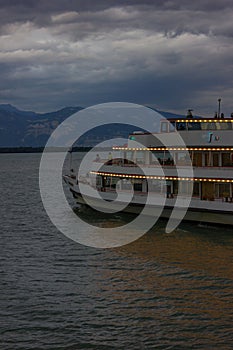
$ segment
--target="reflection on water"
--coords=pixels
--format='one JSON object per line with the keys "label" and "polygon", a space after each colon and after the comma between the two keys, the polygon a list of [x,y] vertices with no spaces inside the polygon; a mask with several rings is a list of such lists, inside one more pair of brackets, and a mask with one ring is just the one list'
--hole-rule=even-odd
{"label": "reflection on water", "polygon": [[[79,245],[60,234],[50,222],[41,203],[38,184],[39,155],[0,155],[1,170],[0,175],[1,199],[0,216],[1,238],[0,270],[1,294],[0,305],[1,349],[116,349],[232,349],[233,339],[233,236],[232,228],[215,227],[202,227],[185,222],[173,233],[165,235],[164,228],[167,221],[160,220],[146,235],[131,244],[115,249],[95,249]],[[116,214],[107,219],[93,211],[84,209],[79,215],[88,222],[105,227],[123,224],[132,218],[127,215]]]}

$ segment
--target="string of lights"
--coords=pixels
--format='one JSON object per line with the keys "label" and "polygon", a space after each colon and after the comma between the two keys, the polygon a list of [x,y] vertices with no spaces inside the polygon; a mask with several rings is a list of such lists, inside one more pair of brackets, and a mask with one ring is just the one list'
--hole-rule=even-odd
{"label": "string of lights", "polygon": [[144,147],[146,148],[141,147],[135,148],[129,147],[113,146],[112,150],[116,150],[135,151],[233,151],[233,148],[231,147],[217,147],[219,148],[213,147]]}
{"label": "string of lights", "polygon": [[172,176],[153,176],[139,175],[125,174],[115,173],[105,172],[91,171],[90,174],[96,175],[113,177],[139,179],[147,179],[166,180],[189,181],[194,182],[196,181],[201,182],[206,182],[225,183],[233,183],[233,179],[229,179],[203,178],[178,177]]}

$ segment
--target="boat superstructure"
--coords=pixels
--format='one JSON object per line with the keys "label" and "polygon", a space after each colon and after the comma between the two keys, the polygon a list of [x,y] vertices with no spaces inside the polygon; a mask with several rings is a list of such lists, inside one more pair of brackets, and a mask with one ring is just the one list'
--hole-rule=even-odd
{"label": "boat superstructure", "polygon": [[[148,215],[153,215],[155,206],[160,206],[160,200],[165,196],[164,208],[161,215],[168,218],[174,205],[178,206],[187,205],[187,198],[191,197],[185,219],[197,221],[233,225],[233,117],[227,118],[222,117],[214,118],[193,118],[191,112],[187,118],[162,119],[159,132],[154,134],[143,132],[132,133],[129,137],[127,145],[112,147],[112,159],[97,159],[93,161],[93,165],[88,176],[88,180],[84,178],[79,178],[74,174],[64,177],[78,203],[86,203],[80,193],[80,183],[91,203],[107,208],[108,201],[114,200],[117,194],[121,193],[121,200],[124,201],[124,195],[133,190],[133,196],[130,204],[123,210],[138,213],[145,202],[149,207]],[[92,192],[93,188],[101,194],[101,200]],[[157,199],[151,202],[145,201],[150,191],[150,201],[153,197]],[[184,143],[177,142],[177,133],[182,139]]]}

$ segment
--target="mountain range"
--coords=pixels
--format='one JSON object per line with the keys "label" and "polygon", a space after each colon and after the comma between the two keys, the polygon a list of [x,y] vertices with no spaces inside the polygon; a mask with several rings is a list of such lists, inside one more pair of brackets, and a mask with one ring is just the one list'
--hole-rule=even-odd
{"label": "mountain range", "polygon": [[[0,147],[43,147],[46,143],[53,130],[64,120],[71,115],[83,109],[84,108],[79,106],[75,107],[66,107],[54,112],[44,113],[38,113],[31,111],[27,111],[21,110],[9,104],[0,104]],[[120,130],[118,124],[108,126],[100,127],[96,130],[94,129],[81,137],[76,145],[83,146],[93,146],[98,141],[115,137],[126,137],[127,139],[128,134],[134,131],[135,127],[128,125],[121,125]],[[168,112],[159,111],[165,118],[175,118],[179,115]]]}

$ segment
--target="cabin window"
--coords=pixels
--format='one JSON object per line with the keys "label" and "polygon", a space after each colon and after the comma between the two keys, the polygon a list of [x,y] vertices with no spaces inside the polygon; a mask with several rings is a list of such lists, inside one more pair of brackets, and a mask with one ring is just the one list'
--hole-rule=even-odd
{"label": "cabin window", "polygon": [[224,197],[230,197],[231,193],[231,191],[230,184],[215,184],[215,197],[223,198]]}
{"label": "cabin window", "polygon": [[104,177],[104,182],[103,187],[110,187],[111,182],[111,178],[109,177]]}
{"label": "cabin window", "polygon": [[129,160],[133,160],[133,152],[131,151],[127,151],[126,154],[126,159]]}
{"label": "cabin window", "polygon": [[116,186],[119,180],[119,178],[114,177],[116,178],[112,177],[111,179],[110,186],[112,189],[116,189]]}
{"label": "cabin window", "polygon": [[190,163],[189,157],[187,152],[178,152],[176,155],[176,164],[179,165],[186,165]]}
{"label": "cabin window", "polygon": [[[171,165],[174,165],[174,162],[173,157],[170,152],[166,151],[161,152],[157,151],[151,151],[152,154],[150,154],[150,163],[153,164]],[[152,155],[153,153],[153,157]]]}
{"label": "cabin window", "polygon": [[96,186],[98,187],[102,187],[102,177],[98,175],[96,177]]}
{"label": "cabin window", "polygon": [[214,167],[218,167],[219,165],[219,155],[220,157],[219,153],[213,153],[213,165]]}
{"label": "cabin window", "polygon": [[216,126],[218,130],[231,130],[232,128],[232,123],[230,122],[224,122],[220,123],[216,123]]}
{"label": "cabin window", "polygon": [[151,151],[150,154],[151,160],[150,158],[150,163],[153,164],[163,164],[164,152],[155,151]]}
{"label": "cabin window", "polygon": [[203,123],[200,123],[202,131],[203,130],[232,130],[232,123],[230,122],[202,122]]}
{"label": "cabin window", "polygon": [[180,131],[181,130],[186,130],[186,123],[184,122],[177,122],[176,125],[176,129]]}
{"label": "cabin window", "polygon": [[145,153],[144,151],[136,151],[136,163],[138,164],[142,164],[144,163],[144,159]]}
{"label": "cabin window", "polygon": [[193,157],[193,166],[202,166],[202,153],[200,152],[194,152]]}
{"label": "cabin window", "polygon": [[193,183],[188,181],[179,181],[179,185],[178,183],[179,189],[179,193],[182,194],[191,194],[193,191]]}
{"label": "cabin window", "polygon": [[161,132],[163,133],[167,133],[169,130],[169,126],[168,122],[162,122],[161,125]]}
{"label": "cabin window", "polygon": [[202,200],[212,200],[210,201],[214,200],[214,183],[208,182],[202,182],[201,185],[202,196],[201,197]]}
{"label": "cabin window", "polygon": [[149,191],[160,193],[166,184],[166,183],[165,179],[164,181],[158,180],[149,180],[148,183],[148,187]]}
{"label": "cabin window", "polygon": [[204,130],[216,130],[216,123],[214,122],[207,122],[209,123],[205,122],[207,123],[202,122],[201,125],[201,129]]}
{"label": "cabin window", "polygon": [[201,130],[201,124],[197,122],[189,122],[188,125],[188,130]]}
{"label": "cabin window", "polygon": [[188,181],[179,181],[175,180],[174,182],[173,180],[173,194],[177,195],[179,191],[179,194],[188,194],[192,193],[193,189],[193,183]]}
{"label": "cabin window", "polygon": [[132,184],[130,180],[124,179],[123,178],[122,185],[122,190],[132,190]]}
{"label": "cabin window", "polygon": [[233,165],[232,162],[231,153],[222,153],[222,166],[231,166]]}
{"label": "cabin window", "polygon": [[198,197],[200,196],[200,183],[198,182],[194,182],[193,187],[193,196]]}
{"label": "cabin window", "polygon": [[212,122],[208,123],[206,123],[207,125],[207,129],[210,130],[216,130],[216,123]]}
{"label": "cabin window", "polygon": [[142,182],[141,181],[137,181],[135,179],[133,185],[134,191],[137,191],[142,192]]}
{"label": "cabin window", "polygon": [[204,155],[204,166],[210,166],[211,164],[211,154],[208,152],[209,153],[205,152]]}
{"label": "cabin window", "polygon": [[178,193],[178,181],[174,180],[176,181],[173,181],[173,193],[177,195]]}

